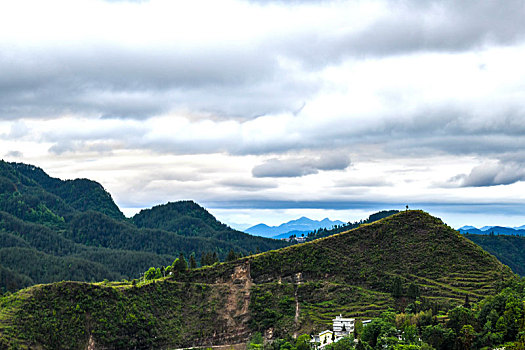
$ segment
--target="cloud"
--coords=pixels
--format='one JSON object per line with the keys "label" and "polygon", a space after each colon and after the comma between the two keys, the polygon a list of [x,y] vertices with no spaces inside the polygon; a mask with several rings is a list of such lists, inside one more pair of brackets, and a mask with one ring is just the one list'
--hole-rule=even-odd
{"label": "cloud", "polygon": [[372,187],[393,186],[394,184],[390,181],[383,178],[375,177],[370,177],[366,178],[346,178],[342,180],[335,181],[334,184],[335,186],[343,188],[346,187]]}
{"label": "cloud", "polygon": [[311,158],[297,158],[281,159],[273,158],[266,161],[262,164],[255,166],[252,170],[252,175],[255,177],[300,177],[317,173],[322,170],[326,171],[335,170],[344,170],[351,164],[348,156],[337,154],[331,155],[327,154],[319,157]]}
{"label": "cloud", "polygon": [[503,185],[507,185],[515,183],[519,181],[525,181],[525,168],[522,164],[512,163],[503,163],[500,162],[496,163],[489,163],[474,167],[468,175],[464,174],[457,175],[449,180],[449,183],[456,184],[460,187],[482,187]]}
{"label": "cloud", "polygon": [[246,191],[257,191],[266,189],[270,189],[277,188],[278,184],[275,182],[271,182],[252,179],[240,179],[231,178],[218,181],[218,184],[234,189]]}
{"label": "cloud", "polygon": [[6,157],[21,158],[23,157],[23,153],[19,151],[13,150],[14,151],[10,151],[5,154]]}
{"label": "cloud", "polygon": [[[143,119],[177,110],[206,111],[224,118],[253,118],[266,114],[298,111],[303,103],[317,94],[324,84],[318,78],[319,72],[345,62],[431,52],[445,53],[460,52],[496,45],[510,45],[522,40],[525,34],[524,7],[520,0],[507,0],[505,6],[491,1],[465,2],[437,1],[317,2],[257,2],[231,1],[221,4],[203,0],[186,3],[166,1],[79,1],[74,6],[57,0],[47,1],[45,6],[37,1],[22,0],[0,7],[0,12],[11,14],[0,26],[0,72],[0,119],[14,119],[23,117],[43,118],[72,114],[97,118],[101,116]],[[26,8],[32,8],[41,16],[28,16]],[[114,18],[119,18],[119,25],[115,26]],[[97,27],[91,25],[96,17]]]}

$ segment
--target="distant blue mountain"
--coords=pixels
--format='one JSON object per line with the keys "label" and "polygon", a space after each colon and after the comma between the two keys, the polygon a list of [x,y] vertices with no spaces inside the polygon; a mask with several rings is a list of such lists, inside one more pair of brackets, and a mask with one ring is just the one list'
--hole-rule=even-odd
{"label": "distant blue mountain", "polygon": [[314,230],[321,228],[331,228],[336,225],[342,225],[345,223],[339,220],[331,221],[330,219],[326,218],[320,221],[310,219],[306,217],[301,217],[301,218],[284,223],[278,226],[269,226],[263,223],[256,225],[244,230],[244,232],[254,235],[265,237],[280,238],[286,238],[293,234],[297,235],[306,234]]}
{"label": "distant blue mountain", "polygon": [[488,235],[486,234],[505,235],[512,235],[525,236],[525,225],[515,228],[508,227],[494,226],[485,226],[479,229],[472,226],[465,226],[461,227],[458,231],[463,234],[465,233],[476,234],[483,234]]}

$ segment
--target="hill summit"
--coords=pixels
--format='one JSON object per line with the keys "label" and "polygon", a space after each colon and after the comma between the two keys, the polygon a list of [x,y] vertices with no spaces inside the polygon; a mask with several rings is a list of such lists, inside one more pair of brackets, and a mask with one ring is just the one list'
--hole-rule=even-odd
{"label": "hill summit", "polygon": [[88,344],[102,348],[170,348],[232,344],[245,341],[255,332],[261,332],[267,338],[322,331],[336,315],[342,314],[362,319],[373,317],[390,307],[401,308],[417,300],[420,305],[431,306],[436,312],[464,302],[467,295],[472,302],[493,293],[501,282],[515,277],[508,267],[438,219],[420,211],[409,211],[394,215],[371,224],[363,225],[356,229],[310,242],[250,256],[209,267],[180,271],[170,277],[135,284],[117,283],[94,284],[66,282],[32,287],[4,298],[0,306],[0,345],[21,344],[34,347],[86,348]]}

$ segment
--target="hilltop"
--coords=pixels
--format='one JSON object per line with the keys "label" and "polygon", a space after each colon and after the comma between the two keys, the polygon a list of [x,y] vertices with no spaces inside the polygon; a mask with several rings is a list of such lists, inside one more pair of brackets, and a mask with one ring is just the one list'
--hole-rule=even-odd
{"label": "hilltop", "polygon": [[407,211],[358,228],[318,240],[246,257],[218,265],[179,272],[170,277],[137,284],[116,283],[96,284],[66,282],[32,287],[3,298],[0,304],[0,344],[7,346],[14,344],[38,347],[84,348],[88,345],[111,348],[180,347],[228,344],[245,341],[257,330],[269,338],[323,330],[335,315],[342,313],[362,319],[375,316],[390,307],[401,309],[417,300],[420,306],[430,307],[437,312],[463,303],[467,295],[472,302],[494,293],[503,281],[515,278],[508,267],[438,219],[420,211]]}
{"label": "hilltop", "polygon": [[63,180],[51,177],[38,167],[26,164],[0,161],[0,291],[12,291],[35,284],[65,280],[88,281],[116,280],[137,278],[150,267],[171,264],[181,253],[188,257],[192,254],[198,262],[203,255],[212,254],[223,261],[231,250],[239,256],[286,246],[285,242],[253,236],[232,229],[218,221],[202,207],[191,201],[184,201],[162,205],[141,212],[130,219],[125,218],[109,193],[97,182],[87,179]]}

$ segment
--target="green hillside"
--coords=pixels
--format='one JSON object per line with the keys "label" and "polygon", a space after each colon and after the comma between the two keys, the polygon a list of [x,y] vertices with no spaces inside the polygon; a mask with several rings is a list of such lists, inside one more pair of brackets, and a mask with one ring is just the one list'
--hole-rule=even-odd
{"label": "green hillside", "polygon": [[[137,278],[151,266],[169,265],[181,253],[188,257],[193,254],[198,262],[203,255],[214,253],[223,261],[231,250],[243,255],[253,252],[280,248],[287,245],[285,242],[257,237],[236,231],[219,222],[203,208],[192,202],[171,203],[141,212],[132,220],[126,219],[109,194],[99,183],[86,179],[62,180],[48,176],[43,170],[32,165],[0,161],[0,291],[13,291],[35,284],[66,280],[87,281],[116,280]],[[173,208],[185,209],[178,211]]]}
{"label": "green hillside", "polygon": [[173,276],[139,283],[103,283],[95,284],[66,282],[32,287],[4,297],[0,303],[0,344],[4,346],[80,349],[90,344],[96,348],[172,348],[235,343],[245,341],[258,330],[269,339],[324,330],[335,315],[343,314],[361,319],[374,317],[389,308],[403,309],[409,307],[432,310],[435,314],[465,302],[467,295],[471,302],[493,294],[504,281],[516,278],[506,266],[439,220],[421,211],[409,211],[333,236],[208,267],[175,272]]}
{"label": "green hillside", "polygon": [[503,263],[507,265],[516,273],[522,276],[525,276],[525,237],[521,236],[499,235],[493,235],[465,234],[464,236],[475,243],[482,247],[482,248],[496,257]]}

